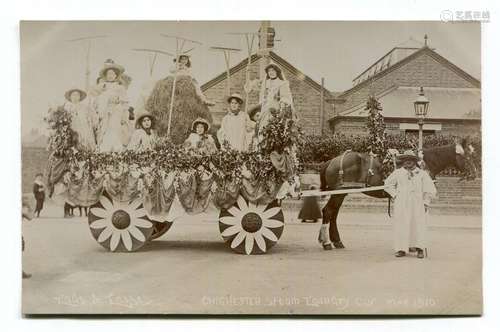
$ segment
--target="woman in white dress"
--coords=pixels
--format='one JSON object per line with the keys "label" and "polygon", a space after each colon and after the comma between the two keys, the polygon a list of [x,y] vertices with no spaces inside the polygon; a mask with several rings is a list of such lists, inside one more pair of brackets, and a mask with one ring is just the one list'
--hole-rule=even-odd
{"label": "woman in white dress", "polygon": [[148,149],[152,149],[157,138],[156,133],[154,129],[155,121],[154,117],[148,113],[144,113],[139,115],[136,122],[136,129],[132,135],[131,139],[128,145],[127,149],[132,150],[139,151]]}
{"label": "woman in white dress", "polygon": [[118,152],[123,150],[128,143],[126,133],[124,133],[128,127],[129,115],[128,108],[129,110],[126,88],[120,81],[120,76],[124,71],[123,67],[116,64],[111,60],[107,60],[103,69],[101,70],[100,75],[105,80],[101,80],[95,88],[97,96],[96,100],[97,114],[99,123],[97,130],[97,142],[99,151],[104,152]]}
{"label": "woman in white dress", "polygon": [[65,98],[67,101],[64,105],[64,109],[71,114],[71,128],[77,133],[78,139],[78,146],[88,150],[94,150],[96,147],[96,143],[94,133],[92,127],[92,123],[91,110],[89,106],[86,102],[83,102],[87,95],[83,90],[76,88],[68,90],[65,94]]}
{"label": "woman in white dress", "polygon": [[266,76],[261,85],[259,97],[259,102],[261,105],[261,112],[258,127],[259,132],[267,125],[270,119],[274,115],[273,113],[282,111],[286,107],[291,107],[293,111],[293,100],[288,80],[284,79],[281,69],[276,64],[272,63],[265,67]]}

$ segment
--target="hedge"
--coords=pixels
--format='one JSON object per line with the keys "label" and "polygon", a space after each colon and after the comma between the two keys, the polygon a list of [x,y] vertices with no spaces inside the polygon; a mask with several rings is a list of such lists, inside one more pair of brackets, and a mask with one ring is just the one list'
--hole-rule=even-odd
{"label": "hedge", "polygon": [[[310,169],[317,170],[320,164],[341,154],[346,150],[350,149],[354,151],[363,152],[369,151],[370,144],[369,137],[365,135],[356,135],[335,134],[326,136],[312,135],[305,135],[303,145],[299,151],[299,158],[304,165],[305,169]],[[418,137],[411,135],[398,134],[400,135],[387,135],[386,148],[396,149],[401,152],[408,149],[412,149],[416,150],[418,146]],[[439,135],[434,134],[424,136],[423,148],[428,148],[453,144],[456,136]],[[481,136],[467,137],[475,150],[474,160],[480,175],[481,167]],[[459,175],[459,171],[453,168],[447,168],[439,175],[444,176],[455,176]]]}

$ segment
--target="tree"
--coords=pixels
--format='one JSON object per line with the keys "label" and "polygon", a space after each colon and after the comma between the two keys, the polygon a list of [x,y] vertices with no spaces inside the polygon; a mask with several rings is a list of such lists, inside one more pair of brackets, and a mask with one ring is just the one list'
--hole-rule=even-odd
{"label": "tree", "polygon": [[369,111],[366,122],[366,126],[369,132],[370,151],[374,154],[384,157],[386,153],[386,148],[385,144],[386,138],[385,125],[384,118],[382,114],[382,108],[380,102],[373,96],[369,96],[365,109]]}

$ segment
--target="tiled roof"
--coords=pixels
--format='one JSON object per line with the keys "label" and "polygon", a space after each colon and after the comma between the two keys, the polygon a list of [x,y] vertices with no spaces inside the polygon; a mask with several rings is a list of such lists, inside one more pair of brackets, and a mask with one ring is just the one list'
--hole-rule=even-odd
{"label": "tiled roof", "polygon": [[363,81],[349,89],[341,93],[338,97],[341,98],[347,98],[347,96],[353,92],[358,90],[370,84],[380,78],[388,74],[392,71],[399,68],[423,54],[427,54],[443,65],[447,67],[458,75],[462,77],[478,88],[480,88],[480,81],[464,71],[460,68],[433,50],[426,46],[425,46],[414,52],[400,60],[396,63],[391,64],[390,66],[378,72],[369,78]]}
{"label": "tiled roof", "polygon": [[[424,92],[430,103],[427,118],[432,119],[469,119],[480,118],[481,100],[481,90],[477,88],[425,88]],[[376,96],[381,104],[384,117],[403,117],[414,118],[414,108],[413,103],[418,96],[419,88],[415,87],[393,87]],[[341,114],[343,116],[351,116],[366,117],[368,113],[363,103]]]}
{"label": "tiled roof", "polygon": [[[270,52],[270,59],[277,64],[281,66],[281,68],[285,69],[289,71],[294,75],[301,78],[305,82],[317,90],[321,92],[321,84],[320,84],[308,76],[284,59],[278,55],[274,52]],[[226,71],[223,72],[201,86],[201,89],[204,91],[226,79],[227,75]],[[244,70],[248,62],[248,58],[244,58],[241,62],[230,68],[230,75],[233,75],[240,70]],[[322,88],[326,98],[334,98],[341,93],[331,92],[327,88]],[[253,63],[261,58],[261,56],[257,54],[253,54],[251,57],[251,63]]]}

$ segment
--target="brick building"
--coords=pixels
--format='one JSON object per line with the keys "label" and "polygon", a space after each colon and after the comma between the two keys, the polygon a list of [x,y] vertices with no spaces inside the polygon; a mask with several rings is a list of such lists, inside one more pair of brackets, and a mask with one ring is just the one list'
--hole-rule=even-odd
{"label": "brick building", "polygon": [[[250,79],[260,78],[261,62],[266,64],[270,61],[277,64],[282,70],[286,79],[289,81],[295,108],[299,115],[300,119],[300,123],[305,132],[309,134],[321,134],[322,123],[324,130],[328,128],[327,120],[333,116],[333,105],[328,102],[334,95],[320,84],[312,79],[274,52],[271,51],[267,56],[256,54],[252,55],[250,67]],[[225,101],[227,94],[227,74],[224,72],[201,86],[201,89],[208,98],[216,102],[215,106],[211,108],[215,126],[220,125],[221,120],[228,110],[228,106]],[[243,87],[245,83],[247,62],[249,58],[245,58],[239,63],[230,69],[230,73],[231,93],[239,93],[243,96],[246,96]],[[258,104],[259,91],[253,91],[245,98],[249,108]]]}
{"label": "brick building", "polygon": [[366,133],[365,121],[368,112],[364,109],[368,95],[374,95],[381,103],[388,133],[403,133],[416,132],[418,128],[414,115],[413,102],[416,98],[420,87],[424,88],[425,95],[430,101],[429,112],[424,127],[424,133],[452,134],[476,134],[480,132],[481,122],[481,97],[480,82],[424,44],[421,44],[413,40],[394,48],[359,75],[353,81],[353,87],[336,96],[334,103],[334,116],[328,120],[332,132],[355,133]]}
{"label": "brick building", "polygon": [[[262,21],[261,31],[268,31],[264,34],[260,33],[259,51],[251,56],[249,68],[249,80],[254,80],[263,77],[265,66],[271,62],[275,63],[281,68],[285,78],[289,81],[295,108],[299,115],[300,125],[307,134],[320,134],[328,132],[328,120],[334,115],[331,101],[335,94],[330,92],[319,83],[315,81],[273,51],[275,31],[270,25],[270,21]],[[215,127],[219,126],[223,116],[228,112],[228,106],[225,100],[228,94],[227,89],[227,72],[226,70],[201,86],[202,90],[207,98],[216,102],[215,106],[210,108],[212,113]],[[239,93],[245,97],[248,109],[258,104],[259,92],[254,90],[246,96],[243,88],[246,81],[248,57],[229,69],[230,77],[230,93]]]}

